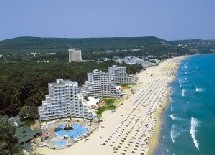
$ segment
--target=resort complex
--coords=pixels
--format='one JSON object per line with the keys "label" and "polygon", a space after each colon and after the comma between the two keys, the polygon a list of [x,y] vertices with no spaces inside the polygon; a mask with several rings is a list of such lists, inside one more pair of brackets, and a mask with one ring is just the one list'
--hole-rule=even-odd
{"label": "resort complex", "polygon": [[77,82],[73,82],[69,80],[58,79],[57,78],[56,83],[49,83],[49,95],[45,95],[45,101],[42,101],[42,105],[39,107],[39,111],[40,119],[43,120],[47,120],[60,118],[71,117],[76,117],[80,118],[93,119],[96,117],[94,112],[89,108],[81,93],[78,93],[78,84]]}
{"label": "resort complex", "polygon": [[93,119],[97,118],[95,112],[95,107],[98,107],[95,102],[93,106],[91,101],[85,100],[85,97],[120,97],[124,95],[119,86],[116,86],[116,84],[134,84],[135,80],[133,76],[129,76],[126,72],[126,67],[118,67],[114,65],[114,66],[108,68],[108,72],[104,72],[97,70],[99,69],[94,69],[92,73],[88,73],[88,81],[86,81],[82,88],[78,88],[78,83],[69,80],[57,79],[55,83],[48,83],[49,94],[45,96],[45,100],[41,102],[43,103],[39,108],[39,114],[41,120],[49,120],[68,117],[82,118],[89,119]]}
{"label": "resort complex", "polygon": [[[170,91],[168,85],[174,78],[178,65],[185,58],[180,58],[170,59],[165,61],[156,66],[148,68],[139,73],[134,76],[130,75],[126,72],[126,67],[118,66],[114,65],[108,68],[106,72],[95,69],[91,72],[87,73],[87,81],[84,82],[83,86],[79,86],[77,82],[63,79],[56,79],[56,81],[48,84],[48,92],[38,109],[39,115],[39,120],[34,124],[30,125],[26,128],[25,126],[28,122],[21,123],[15,119],[11,120],[16,129],[15,135],[21,147],[26,151],[36,153],[47,155],[55,154],[59,151],[61,155],[78,154],[82,155],[89,154],[115,155],[122,154],[137,154],[144,155],[149,152],[150,140],[154,141],[153,134],[157,129],[156,125],[159,120],[161,114],[166,105],[167,99]],[[81,149],[84,148],[90,148],[89,150]],[[20,117],[22,122],[23,117]],[[108,112],[102,113],[107,110]]]}
{"label": "resort complex", "polygon": [[[165,108],[168,96],[170,91],[168,85],[174,78],[178,65],[184,57],[167,60],[157,66],[151,67],[146,70],[136,75],[138,80],[136,81],[126,73],[126,68],[114,66],[108,68],[108,72],[103,72],[96,69],[91,73],[88,73],[88,79],[85,83],[84,86],[78,89],[77,85],[70,81],[72,86],[79,90],[74,92],[78,94],[83,94],[84,98],[89,97],[85,100],[90,111],[93,109],[98,109],[99,105],[99,99],[103,97],[105,101],[109,94],[109,97],[116,96],[117,92],[114,88],[117,88],[116,84],[120,83],[123,84],[135,83],[131,80],[134,80],[136,84],[130,86],[129,90],[126,91],[126,96],[117,101],[117,108],[106,113],[100,119],[100,121],[94,119],[90,121],[86,119],[83,119],[84,115],[79,116],[83,118],[74,121],[73,116],[65,118],[63,119],[57,119],[47,122],[49,123],[43,122],[42,125],[43,133],[46,132],[50,133],[49,140],[43,142],[43,144],[47,143],[48,148],[39,148],[36,150],[40,153],[49,154],[55,154],[55,150],[49,148],[61,149],[63,149],[58,152],[65,155],[74,154],[86,155],[84,154],[100,154],[104,155],[133,154],[144,155],[153,151],[153,145],[151,148],[151,141],[157,143],[154,132],[158,132],[159,128],[156,124],[160,121],[159,119],[163,109]],[[58,82],[67,83],[66,80],[58,80]],[[82,140],[75,144],[78,140],[84,138],[86,140]],[[90,148],[89,150],[82,149],[83,147]],[[135,89],[134,93],[132,93],[131,89]],[[66,127],[72,127],[67,130]],[[113,90],[112,88],[107,86],[113,86]],[[72,148],[66,148],[70,146]]]}
{"label": "resort complex", "polygon": [[130,65],[139,64],[143,67],[145,68],[148,67],[156,65],[161,61],[159,59],[155,59],[152,55],[148,55],[150,56],[145,56],[144,59],[141,59],[135,56],[127,56],[123,58],[115,57],[114,61],[121,64],[124,63]]}
{"label": "resort complex", "polygon": [[61,149],[69,147],[79,140],[86,137],[94,131],[98,126],[98,120],[95,112],[98,107],[101,103],[101,99],[96,99],[92,97],[84,97],[79,90],[78,83],[69,80],[57,79],[56,82],[48,84],[49,94],[45,96],[45,100],[43,101],[41,106],[39,107],[40,123],[42,131],[42,134],[34,144],[40,147],[44,147],[45,146],[51,149]]}
{"label": "resort complex", "polygon": [[[16,135],[19,139],[19,142],[25,150],[32,151],[32,149],[40,153],[53,154],[56,149],[63,149],[61,154],[87,154],[84,150],[80,151],[79,145],[75,145],[79,140],[79,144],[91,148],[89,154],[102,154],[106,155],[113,154],[139,154],[143,155],[148,151],[149,143],[155,129],[155,124],[158,119],[154,112],[161,111],[165,106],[165,101],[169,91],[167,85],[174,77],[174,73],[177,67],[177,63],[172,60],[161,65],[142,72],[135,76],[129,75],[126,71],[126,67],[121,67],[114,65],[108,68],[108,72],[103,72],[95,68],[91,73],[87,73],[87,79],[83,86],[79,87],[77,82],[57,78],[55,82],[48,84],[48,93],[38,110],[40,118],[40,130],[36,130],[27,128],[17,127]],[[100,111],[104,112],[106,110],[111,110],[108,115],[102,116]],[[119,98],[115,104],[111,102]],[[136,84],[130,86],[125,88],[125,85]],[[176,59],[176,62],[180,62],[181,59]],[[97,134],[91,134],[95,132]]]}

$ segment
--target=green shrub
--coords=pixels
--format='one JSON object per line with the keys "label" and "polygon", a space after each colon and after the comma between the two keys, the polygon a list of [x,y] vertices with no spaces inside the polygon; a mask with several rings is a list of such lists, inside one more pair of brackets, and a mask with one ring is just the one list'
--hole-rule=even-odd
{"label": "green shrub", "polygon": [[115,110],[116,109],[116,105],[114,105],[114,102],[117,100],[113,98],[103,98],[104,102],[105,100],[105,105],[98,108],[97,112],[96,113],[98,117],[101,117],[103,112],[107,110]]}

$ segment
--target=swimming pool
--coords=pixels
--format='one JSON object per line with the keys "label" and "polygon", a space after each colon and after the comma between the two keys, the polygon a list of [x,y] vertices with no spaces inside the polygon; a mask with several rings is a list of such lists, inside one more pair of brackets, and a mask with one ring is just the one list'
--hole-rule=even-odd
{"label": "swimming pool", "polygon": [[[57,127],[58,130],[54,130],[56,131],[55,132],[58,137],[69,137],[73,139],[76,139],[86,134],[87,134],[88,130],[87,128],[82,126],[78,124],[74,124],[72,125],[73,129],[71,130],[64,130],[65,125],[61,125]],[[61,130],[58,129],[63,129]]]}
{"label": "swimming pool", "polygon": [[68,144],[69,143],[65,140],[56,140],[53,144],[55,145],[53,146],[57,149],[60,149],[65,148]]}

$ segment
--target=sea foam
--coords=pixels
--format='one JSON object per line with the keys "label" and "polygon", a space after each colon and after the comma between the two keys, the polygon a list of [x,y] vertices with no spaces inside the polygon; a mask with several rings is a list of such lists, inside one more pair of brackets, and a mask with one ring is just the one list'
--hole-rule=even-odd
{"label": "sea foam", "polygon": [[176,131],[176,127],[173,123],[172,128],[170,132],[170,136],[173,144],[174,142],[175,144],[175,139],[181,134]]}
{"label": "sea foam", "polygon": [[196,87],[195,90],[197,92],[201,92],[205,90],[202,88]]}
{"label": "sea foam", "polygon": [[184,120],[182,118],[176,117],[172,114],[171,113],[170,118],[173,120]]}
{"label": "sea foam", "polygon": [[185,91],[187,90],[183,89],[182,90],[182,94],[181,92],[182,96],[185,96]]}
{"label": "sea foam", "polygon": [[196,129],[199,125],[200,122],[198,121],[199,120],[193,117],[191,117],[191,122],[190,123],[191,125],[190,130],[190,134],[193,140],[193,142],[196,148],[199,150],[199,146],[198,142],[196,138],[196,134],[197,130]]}
{"label": "sea foam", "polygon": [[171,112],[173,112],[174,109],[173,108],[172,103],[170,107]]}

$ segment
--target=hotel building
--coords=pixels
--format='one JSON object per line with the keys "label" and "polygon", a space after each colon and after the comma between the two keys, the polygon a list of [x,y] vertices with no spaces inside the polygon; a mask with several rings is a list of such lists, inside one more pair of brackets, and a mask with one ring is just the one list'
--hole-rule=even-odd
{"label": "hotel building", "polygon": [[48,84],[49,90],[49,95],[46,95],[44,101],[42,101],[42,105],[39,107],[39,111],[40,119],[43,120],[57,119],[58,118],[68,117],[72,116],[73,117],[77,117],[89,119],[93,119],[97,117],[96,116],[93,110],[89,108],[87,104],[82,95],[82,94],[78,93],[78,84],[77,82],[73,82],[69,80],[58,79],[57,78],[56,83],[50,83]]}
{"label": "hotel building", "polygon": [[126,71],[126,67],[119,67],[115,65],[111,66],[113,67],[108,67],[108,72],[111,76],[111,81],[112,79],[113,83],[118,84],[135,84],[135,79],[133,75],[128,75],[128,73]]}
{"label": "hotel building", "polygon": [[67,51],[69,51],[69,62],[76,61],[74,62],[78,62],[82,61],[82,59],[81,50],[71,49],[71,48]]}
{"label": "hotel building", "polygon": [[100,97],[104,96],[113,97],[117,97],[118,94],[116,89],[116,85],[111,81],[111,77],[110,73],[103,72],[98,70],[99,69],[94,69],[92,73],[88,73],[88,81],[85,81],[85,84],[83,85],[82,92],[87,96]]}

